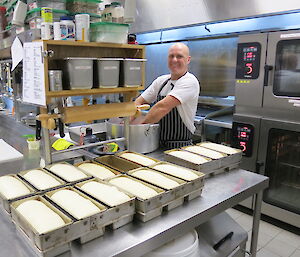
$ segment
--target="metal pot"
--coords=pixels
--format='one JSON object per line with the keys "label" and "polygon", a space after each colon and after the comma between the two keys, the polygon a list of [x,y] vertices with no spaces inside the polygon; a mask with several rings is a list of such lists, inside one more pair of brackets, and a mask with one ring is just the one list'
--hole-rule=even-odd
{"label": "metal pot", "polygon": [[[127,150],[134,151],[140,153],[147,153],[151,152],[155,150],[159,147],[159,124],[140,124],[138,125],[129,125],[129,149]],[[117,122],[106,121],[107,133],[107,138],[109,139],[116,138],[124,136],[124,124],[120,124]]]}

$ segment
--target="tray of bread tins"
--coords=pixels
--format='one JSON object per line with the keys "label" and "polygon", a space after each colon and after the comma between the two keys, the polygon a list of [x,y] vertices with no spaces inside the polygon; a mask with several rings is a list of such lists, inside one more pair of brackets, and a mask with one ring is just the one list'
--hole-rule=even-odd
{"label": "tray of bread tins", "polygon": [[171,163],[161,161],[153,165],[149,166],[149,168],[174,177],[182,180],[186,181],[186,183],[184,187],[183,194],[184,197],[191,196],[186,199],[190,200],[194,198],[191,197],[197,192],[200,191],[201,194],[201,190],[204,185],[204,180],[205,174],[192,169],[190,169]]}
{"label": "tray of bread tins", "polygon": [[16,201],[11,204],[11,209],[12,219],[17,228],[21,229],[35,246],[41,251],[44,251],[48,249],[52,249],[59,245],[68,243],[76,238],[76,231],[71,230],[71,226],[73,222],[71,218],[66,215],[42,196],[32,196],[32,197]]}
{"label": "tray of bread tins", "polygon": [[134,163],[127,160],[114,155],[107,155],[99,157],[98,157],[93,160],[111,168],[123,173],[136,168],[142,167],[143,166]]}
{"label": "tray of bread tins", "polygon": [[[110,218],[108,213],[106,213],[107,209],[104,205],[96,201],[77,189],[72,186],[68,186],[66,187],[47,192],[45,195],[46,199],[54,205],[69,217],[73,220],[72,229],[77,232],[74,239],[84,237],[88,238],[91,240],[102,235],[103,235],[105,225]],[[83,243],[87,240],[82,241]],[[81,199],[76,199],[78,197]]]}
{"label": "tray of bread tins", "polygon": [[[187,189],[186,187],[187,185],[186,181],[160,172],[146,167],[143,167],[127,172],[128,175],[136,178],[137,179],[153,185],[161,188],[165,190],[165,202],[163,202],[163,207],[168,207],[168,209],[175,208],[175,201],[177,200],[178,206],[183,204],[183,197],[186,193]],[[180,200],[177,199],[182,199]]]}
{"label": "tray of bread tins", "polygon": [[93,177],[77,167],[66,162],[58,162],[60,163],[55,163],[47,166],[43,168],[45,169],[54,175],[58,177],[69,185],[72,185],[79,182],[90,179]]}
{"label": "tray of bread tins", "polygon": [[15,201],[29,197],[33,196],[37,193],[35,189],[26,183],[22,180],[15,174],[7,174],[9,175],[1,176],[0,179],[0,205],[4,208],[2,208],[5,212],[6,214],[10,215],[11,210],[10,208],[10,204]]}
{"label": "tray of bread tins", "polygon": [[135,213],[135,196],[116,187],[111,185],[107,182],[96,178],[75,184],[75,188],[76,188],[91,198],[107,207],[104,216],[104,226],[111,225],[112,229],[116,229],[132,221],[133,217]]}
{"label": "tray of bread tins", "polygon": [[198,146],[206,148],[210,150],[218,152],[226,155],[224,159],[222,159],[222,167],[226,166],[230,166],[241,161],[242,155],[242,151],[239,149],[234,148],[220,144],[210,142],[206,141],[208,142],[202,142],[195,145]]}
{"label": "tray of bread tins", "polygon": [[118,156],[122,158],[137,164],[138,165],[146,167],[154,164],[160,161],[158,160],[144,155],[139,153],[126,150],[127,151],[123,151],[116,154],[116,156]]}
{"label": "tray of bread tins", "polygon": [[25,170],[18,173],[17,175],[24,181],[37,191],[38,194],[42,194],[48,191],[65,186],[66,186],[66,182],[61,179],[55,175],[54,175],[46,170],[41,168],[36,168],[38,169]]}
{"label": "tray of bread tins", "polygon": [[220,161],[201,156],[197,154],[193,153],[180,149],[174,149],[170,150],[164,151],[164,157],[165,161],[166,161],[188,168],[207,174],[211,172],[220,168]]}
{"label": "tray of bread tins", "polygon": [[163,207],[169,200],[170,196],[161,188],[154,186],[150,184],[127,175],[119,175],[114,178],[109,179],[105,180],[110,184],[115,186],[123,191],[133,195],[136,197],[135,205],[136,213],[136,218],[145,222],[156,217],[161,215]]}
{"label": "tray of bread tins", "polygon": [[82,170],[87,174],[96,178],[103,180],[109,178],[115,177],[115,176],[120,174],[120,172],[116,170],[98,162],[91,160],[87,160],[85,161],[76,163],[76,164],[73,165],[75,166]]}

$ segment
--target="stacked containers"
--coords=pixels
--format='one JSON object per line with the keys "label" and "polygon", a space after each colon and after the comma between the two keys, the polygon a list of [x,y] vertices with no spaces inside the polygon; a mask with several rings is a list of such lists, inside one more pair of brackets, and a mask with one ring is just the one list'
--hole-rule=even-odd
{"label": "stacked containers", "polygon": [[27,5],[29,10],[35,9],[36,8],[47,7],[59,10],[65,10],[66,8],[66,0],[51,0],[53,1],[45,0],[27,0]]}
{"label": "stacked containers", "polygon": [[123,63],[121,73],[121,84],[125,87],[137,87],[142,85],[142,71],[143,63],[147,60],[145,59],[133,59],[127,58],[123,60]]}
{"label": "stacked containers", "polygon": [[98,84],[100,88],[114,88],[118,87],[119,83],[120,61],[123,59],[119,58],[99,58],[101,59],[97,59],[98,77]]}

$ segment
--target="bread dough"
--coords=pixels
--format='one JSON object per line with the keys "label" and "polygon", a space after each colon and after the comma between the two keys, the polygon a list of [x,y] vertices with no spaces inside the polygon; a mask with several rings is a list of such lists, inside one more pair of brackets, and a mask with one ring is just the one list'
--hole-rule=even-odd
{"label": "bread dough", "polygon": [[55,179],[55,178],[41,170],[34,169],[36,170],[31,170],[22,176],[28,181],[35,187],[40,190],[43,190],[61,185],[61,183]]}
{"label": "bread dough", "polygon": [[240,150],[230,147],[220,144],[213,143],[209,142],[204,142],[200,144],[202,146],[208,148],[212,150],[215,150],[223,153],[230,154],[230,155],[238,153]]}
{"label": "bread dough", "polygon": [[88,176],[77,168],[73,166],[72,165],[59,163],[60,164],[55,164],[53,165],[49,168],[52,172],[69,182],[70,182],[82,179],[89,177]]}
{"label": "bread dough", "polygon": [[185,151],[177,150],[176,150],[168,153],[168,154],[179,158],[193,163],[199,165],[207,162],[209,161],[205,158],[196,154]]}
{"label": "bread dough", "polygon": [[42,202],[38,200],[29,200],[20,204],[16,209],[19,214],[24,217],[26,221],[30,223],[35,230],[40,234],[46,233],[64,226],[65,224],[64,220],[56,213]]}
{"label": "bread dough", "polygon": [[128,152],[127,154],[127,152],[120,155],[120,156],[128,160],[141,164],[141,165],[148,166],[156,163],[157,162],[145,156],[133,153]]}
{"label": "bread dough", "polygon": [[177,181],[171,179],[158,172],[152,170],[146,169],[140,169],[132,173],[131,174],[131,175],[139,178],[156,185],[161,187],[165,189],[171,189],[176,187],[180,185]]}
{"label": "bread dough", "polygon": [[155,169],[180,178],[183,179],[190,181],[198,178],[199,176],[189,169],[180,166],[168,164],[156,164],[158,165],[150,166]]}
{"label": "bread dough", "polygon": [[204,147],[198,146],[189,146],[185,148],[185,150],[202,155],[203,156],[213,159],[219,159],[224,157],[225,155],[221,153]]}
{"label": "bread dough", "polygon": [[76,192],[71,190],[65,189],[56,192],[50,197],[51,199],[74,217],[79,220],[95,214],[100,212],[100,210],[94,203],[80,195]]}
{"label": "bread dough", "polygon": [[30,191],[21,181],[14,177],[12,176],[7,175],[0,177],[0,192],[5,198],[9,200],[18,197],[26,195],[31,193]]}
{"label": "bread dough", "polygon": [[126,202],[130,200],[130,197],[124,193],[118,190],[116,187],[108,185],[94,181],[90,181],[92,182],[88,182],[81,186],[81,189],[89,194],[93,196],[100,201],[112,207]]}
{"label": "bread dough", "polygon": [[147,186],[140,182],[134,180],[130,178],[124,177],[119,177],[109,180],[109,184],[110,183],[140,198],[145,200],[155,196],[158,195],[158,192],[157,192],[153,189]]}
{"label": "bread dough", "polygon": [[89,174],[95,177],[100,179],[104,179],[116,176],[114,173],[107,168],[101,165],[96,164],[92,163],[84,163],[77,166],[87,172]]}

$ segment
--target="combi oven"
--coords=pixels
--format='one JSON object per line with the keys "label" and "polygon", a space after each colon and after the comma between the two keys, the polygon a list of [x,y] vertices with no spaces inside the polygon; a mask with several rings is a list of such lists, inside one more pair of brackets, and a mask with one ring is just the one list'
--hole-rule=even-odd
{"label": "combi oven", "polygon": [[[235,90],[236,104],[232,133],[233,137],[232,145],[243,150],[242,168],[268,176],[270,180],[270,187],[264,192],[262,213],[283,221],[300,228],[300,110],[288,101],[291,99],[300,98],[300,30],[287,31],[264,33],[240,36],[237,53],[236,86]],[[251,208],[251,200],[247,206]]]}

